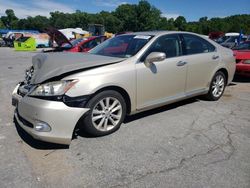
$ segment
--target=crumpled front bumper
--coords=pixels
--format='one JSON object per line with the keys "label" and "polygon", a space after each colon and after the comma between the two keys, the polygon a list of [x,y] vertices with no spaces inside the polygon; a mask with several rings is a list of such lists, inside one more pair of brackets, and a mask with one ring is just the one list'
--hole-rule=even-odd
{"label": "crumpled front bumper", "polygon": [[[70,107],[66,105],[63,102],[44,100],[30,97],[26,96],[22,97],[17,94],[17,89],[14,89],[12,96],[12,104],[14,100],[15,105],[16,103],[17,108],[15,112],[15,118],[20,126],[29,134],[36,139],[48,142],[69,145],[71,141],[74,129],[78,121],[89,109],[85,108],[80,108]],[[39,122],[44,122],[51,127],[51,131],[47,132],[41,132],[37,131],[34,127]]]}

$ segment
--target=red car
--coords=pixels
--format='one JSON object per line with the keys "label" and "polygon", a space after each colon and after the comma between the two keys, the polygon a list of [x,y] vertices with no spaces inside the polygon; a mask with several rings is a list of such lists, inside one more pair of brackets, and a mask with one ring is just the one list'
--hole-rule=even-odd
{"label": "red car", "polygon": [[86,52],[93,48],[107,39],[107,37],[105,36],[96,36],[85,38],[84,38],[69,40],[59,31],[53,28],[50,28],[46,30],[46,32],[50,37],[52,41],[56,41],[54,42],[58,45],[51,50],[43,51],[46,52],[59,52],[63,51],[74,52]]}
{"label": "red car", "polygon": [[72,52],[86,52],[93,48],[99,44],[106,40],[106,36],[94,36],[92,37],[85,38],[79,39],[75,39],[70,41],[70,43],[63,44],[63,47],[65,47],[69,46],[69,49],[65,49],[65,51]]}
{"label": "red car", "polygon": [[234,48],[233,47],[235,58],[236,56],[236,74],[244,76],[250,77],[250,41],[247,41],[245,42]]}

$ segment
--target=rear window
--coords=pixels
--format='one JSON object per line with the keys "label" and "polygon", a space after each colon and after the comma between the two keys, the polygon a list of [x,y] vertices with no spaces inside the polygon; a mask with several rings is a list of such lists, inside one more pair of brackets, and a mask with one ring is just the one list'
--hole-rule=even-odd
{"label": "rear window", "polygon": [[198,54],[203,53],[214,52],[216,48],[210,43],[204,39],[195,35],[187,34],[183,34],[183,35],[185,46],[184,54],[187,55]]}

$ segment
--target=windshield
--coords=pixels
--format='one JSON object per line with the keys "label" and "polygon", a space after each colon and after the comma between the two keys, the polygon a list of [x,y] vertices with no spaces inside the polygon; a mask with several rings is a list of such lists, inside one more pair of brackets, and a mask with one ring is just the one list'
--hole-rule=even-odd
{"label": "windshield", "polygon": [[19,42],[24,42],[30,38],[31,37],[21,37],[15,41]]}
{"label": "windshield", "polygon": [[218,39],[217,40],[218,43],[222,43],[230,37],[227,36],[223,36]]}
{"label": "windshield", "polygon": [[234,42],[240,37],[238,36],[232,36],[225,41],[226,42]]}
{"label": "windshield", "polygon": [[232,48],[235,50],[250,50],[250,42],[244,42],[246,43],[242,43],[236,47]]}
{"label": "windshield", "polygon": [[[88,40],[85,38],[81,38],[79,39],[75,39],[70,41],[70,43],[71,43],[73,47],[77,45],[84,40]],[[62,45],[62,47],[71,48],[71,45],[67,43],[66,43]]]}
{"label": "windshield", "polygon": [[91,55],[92,54],[107,56],[116,57],[127,58],[133,56],[154,36],[148,35],[121,35],[116,37],[115,37],[108,40],[99,45],[90,51]]}

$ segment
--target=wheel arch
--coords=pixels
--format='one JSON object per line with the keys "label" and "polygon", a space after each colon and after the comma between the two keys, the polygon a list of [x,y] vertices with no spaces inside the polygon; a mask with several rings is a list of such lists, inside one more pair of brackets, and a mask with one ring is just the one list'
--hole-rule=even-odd
{"label": "wheel arch", "polygon": [[113,86],[108,86],[101,88],[94,92],[96,93],[92,94],[93,96],[103,91],[110,90],[116,91],[117,92],[121,94],[125,101],[126,105],[126,114],[130,114],[131,110],[131,100],[129,95],[127,91],[123,88],[119,86],[117,86],[111,85]]}
{"label": "wheel arch", "polygon": [[225,75],[226,79],[226,86],[228,83],[228,72],[226,68],[220,68],[220,69],[216,71],[216,73],[219,72],[221,72]]}

